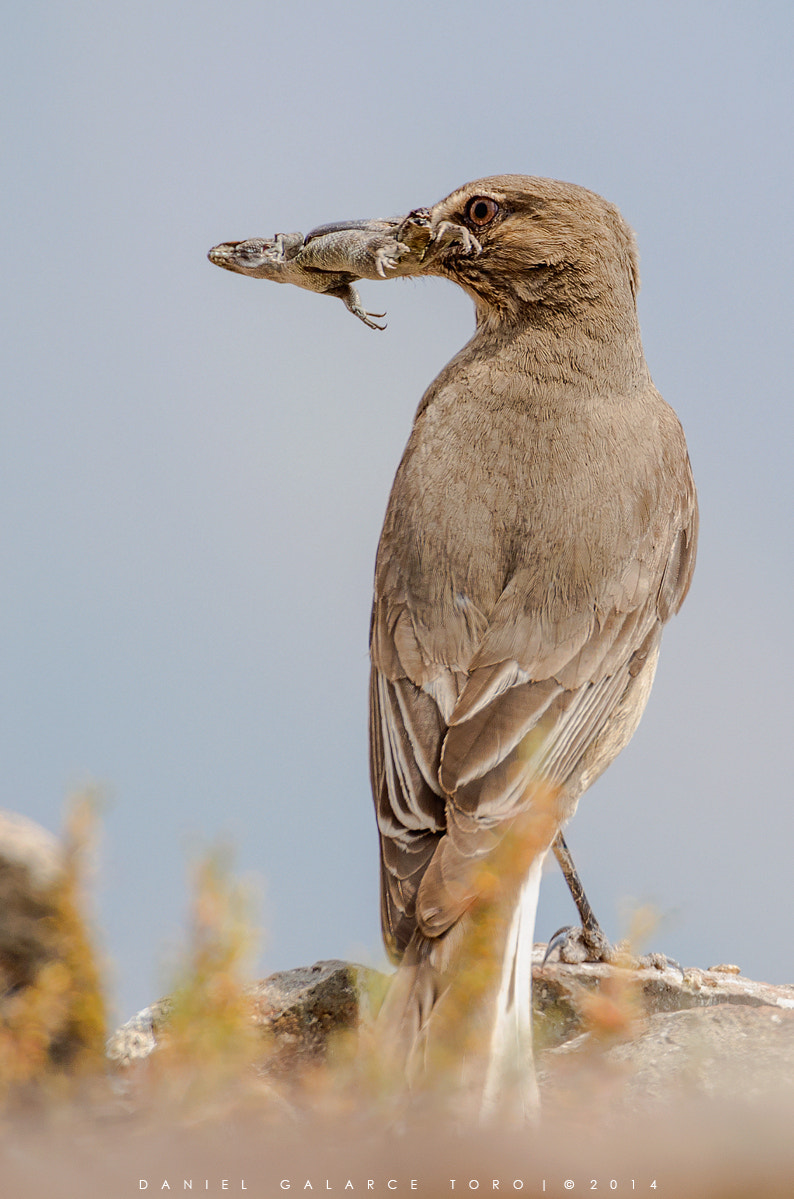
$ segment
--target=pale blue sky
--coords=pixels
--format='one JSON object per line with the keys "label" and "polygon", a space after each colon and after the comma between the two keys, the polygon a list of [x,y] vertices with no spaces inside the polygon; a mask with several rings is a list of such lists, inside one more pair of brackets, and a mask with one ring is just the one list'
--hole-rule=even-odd
{"label": "pale blue sky", "polygon": [[[366,765],[367,634],[373,557],[389,487],[423,389],[472,332],[471,302],[442,281],[361,285],[366,306],[389,312],[387,333],[367,331],[337,301],[220,272],[205,260],[211,244],[350,217],[401,214],[479,176],[503,171],[547,175],[584,184],[617,203],[638,234],[642,268],[641,317],[650,370],[686,428],[702,505],[701,555],[691,596],[666,635],[655,691],[635,741],[584,799],[568,836],[600,920],[616,936],[631,902],[654,902],[663,919],[653,945],[692,965],[728,960],[769,981],[794,981],[791,923],[792,557],[792,11],[789,3],[530,3],[508,8],[464,2],[452,6],[234,2],[30,3],[8,12],[2,41],[4,389],[2,427],[2,805],[57,828],[66,793],[90,778],[110,791],[95,908],[121,1017],[159,995],[185,911],[187,859],[194,848],[224,838],[237,847],[237,869],[263,880],[264,972],[340,955],[380,961],[376,845]],[[550,873],[541,903],[539,939],[572,916],[560,882]]]}

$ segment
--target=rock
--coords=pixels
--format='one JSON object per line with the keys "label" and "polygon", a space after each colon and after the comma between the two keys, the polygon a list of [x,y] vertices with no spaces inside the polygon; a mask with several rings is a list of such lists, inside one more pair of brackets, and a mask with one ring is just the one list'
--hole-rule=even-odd
{"label": "rock", "polygon": [[618,1111],[651,1103],[706,1096],[725,1100],[758,1098],[794,1088],[794,987],[759,983],[741,976],[738,967],[722,965],[708,969],[623,970],[602,964],[567,965],[556,963],[535,969],[536,1023],[541,1044],[546,1046],[539,1073],[545,1100],[568,1108],[588,1091]]}
{"label": "rock", "polygon": [[[323,1059],[332,1036],[355,1028],[368,1002],[369,990],[385,977],[362,966],[337,960],[331,960],[274,974],[248,988],[254,1022],[269,1043],[263,1066],[269,1072],[281,1074]],[[170,1005],[168,1000],[161,1000],[140,1012],[117,1031],[108,1041],[107,1056],[114,1065],[123,1068],[148,1057],[157,1047],[159,1038],[167,1027]]]}
{"label": "rock", "polygon": [[683,1011],[652,1018],[646,1032],[632,1041],[609,1050],[611,1059],[631,1066],[633,1087],[646,1094],[657,1097],[678,1085],[690,1092],[726,1098],[757,1096],[779,1089],[794,1091],[794,1011],[771,1006],[750,1007],[725,1004],[707,1009]]}
{"label": "rock", "polygon": [[268,1063],[268,1068],[278,1073],[321,1059],[325,1054],[331,1037],[335,1034],[356,1029],[371,986],[378,974],[359,965],[336,960],[316,962],[312,967],[294,969],[274,974],[255,986],[251,992],[256,1023],[275,1038],[275,1051]]}
{"label": "rock", "polygon": [[[736,966],[721,965],[707,969],[627,969],[605,964],[541,963],[546,946],[536,946],[533,972],[536,1037],[541,1048],[540,1079],[545,1095],[561,1099],[568,1091],[581,1095],[583,1087],[609,1090],[609,1103],[634,1105],[680,1094],[729,1096],[771,1093],[786,1075],[794,1078],[794,987],[765,984],[742,977]],[[262,1061],[266,1073],[283,1077],[324,1059],[333,1035],[355,1029],[360,1019],[369,1015],[370,995],[386,988],[387,976],[344,961],[321,961],[312,966],[274,974],[249,989],[253,1019],[269,1044]],[[159,1001],[120,1028],[108,1045],[108,1057],[121,1068],[146,1057],[156,1048],[168,1022],[169,1001]]]}
{"label": "rock", "polygon": [[624,984],[634,992],[645,1016],[728,1004],[751,1007],[773,1006],[782,1009],[794,1009],[794,986],[761,983],[742,977],[738,967],[719,965],[708,969],[688,968],[683,971],[676,968],[627,970],[602,963],[568,964],[554,961],[541,965],[545,946],[536,946],[533,967],[533,992],[537,1039],[543,1048],[553,1048],[579,1035],[587,1021],[587,1004],[582,1002],[588,994],[602,992],[609,984]]}
{"label": "rock", "polygon": [[599,1047],[592,1033],[586,1033],[544,1054],[541,1082],[546,1099],[570,1101],[572,1093],[581,1099],[583,1084],[591,1090],[597,1077],[600,1091],[607,1085],[612,1107],[633,1110],[649,1104],[705,1098],[727,1101],[791,1100],[794,1091],[794,1011],[774,1007],[723,1004],[713,1007],[663,1013],[649,1018],[643,1031],[622,1043]]}
{"label": "rock", "polygon": [[160,1000],[145,1008],[119,1028],[108,1040],[106,1047],[106,1056],[114,1066],[125,1068],[148,1058],[158,1045],[158,1036],[166,1026],[171,1005],[168,1000]]}

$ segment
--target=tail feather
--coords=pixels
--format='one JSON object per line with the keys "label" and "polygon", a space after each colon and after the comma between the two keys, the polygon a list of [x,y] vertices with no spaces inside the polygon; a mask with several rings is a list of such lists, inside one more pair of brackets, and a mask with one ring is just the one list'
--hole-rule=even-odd
{"label": "tail feather", "polygon": [[[465,1013],[483,1029],[482,1048],[475,1056],[481,1065],[467,1057],[465,1039],[460,1029],[460,1083],[468,1090],[478,1077],[479,1111],[483,1120],[502,1112],[524,1120],[537,1113],[538,1093],[533,1063],[531,976],[535,922],[544,853],[536,854],[517,893],[501,951],[501,965],[497,987],[488,987],[487,1011]],[[415,931],[378,1016],[376,1034],[382,1062],[414,1084],[432,1071],[431,1056],[439,1041],[431,1036],[434,1029],[449,1042],[449,1004],[442,1001],[455,983],[462,945],[470,930],[466,917],[443,935],[432,939]],[[453,1002],[453,1011],[461,1008]]]}
{"label": "tail feather", "polygon": [[532,960],[535,926],[544,853],[534,858],[522,887],[512,916],[504,949],[499,987],[496,999],[487,1071],[481,1106],[482,1116],[487,1117],[505,1104],[523,1118],[531,1117],[538,1109],[539,1097],[534,1065],[532,1031]]}
{"label": "tail feather", "polygon": [[416,930],[410,941],[377,1018],[376,1035],[384,1065],[406,1075],[409,1083],[417,1080],[428,1068],[428,1038],[431,1019],[448,984],[444,969],[448,955],[444,937],[431,941]]}

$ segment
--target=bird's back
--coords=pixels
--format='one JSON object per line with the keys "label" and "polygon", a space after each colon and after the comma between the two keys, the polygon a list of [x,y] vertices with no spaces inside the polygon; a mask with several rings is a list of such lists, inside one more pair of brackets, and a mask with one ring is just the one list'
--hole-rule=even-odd
{"label": "bird's back", "polygon": [[[404,589],[412,613],[428,635],[428,656],[465,671],[497,604],[512,583],[511,604],[517,617],[532,612],[547,620],[589,618],[594,611],[605,613],[615,604],[617,588],[642,569],[649,587],[658,582],[686,511],[694,509],[694,489],[684,438],[678,419],[649,381],[626,394],[591,387],[588,379],[551,380],[517,348],[494,355],[476,341],[445,370],[423,399],[392,489],[378,553],[374,603],[388,602],[396,587]],[[462,641],[455,629],[463,610],[478,613],[470,636]],[[448,649],[439,648],[446,629],[450,634]]]}

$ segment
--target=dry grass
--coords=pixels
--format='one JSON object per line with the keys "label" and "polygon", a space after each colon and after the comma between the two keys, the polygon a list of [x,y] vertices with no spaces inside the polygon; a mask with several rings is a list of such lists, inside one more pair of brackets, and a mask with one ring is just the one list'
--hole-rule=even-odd
{"label": "dry grass", "polygon": [[90,793],[77,798],[69,808],[66,823],[64,869],[51,885],[27,901],[29,916],[38,911],[36,930],[28,945],[24,980],[6,978],[6,989],[0,1004],[0,1104],[31,1103],[68,1098],[83,1081],[93,1079],[103,1067],[106,1028],[104,996],[97,957],[84,915],[85,903],[83,880],[96,829],[96,798]]}
{"label": "dry grass", "polygon": [[263,1055],[263,1040],[252,1021],[251,1001],[244,991],[256,943],[252,920],[253,904],[250,890],[233,879],[230,854],[216,850],[194,864],[189,925],[182,956],[169,992],[168,1019],[160,1037],[159,1049],[147,1064],[146,1091],[148,1104],[193,1114],[209,1105],[215,1109],[223,1096],[239,1095],[241,1081],[254,1078],[253,1066]]}
{"label": "dry grass", "polygon": [[[273,1196],[293,1191],[437,1196],[497,1190],[530,1196],[599,1193],[691,1199],[778,1199],[793,1193],[792,1107],[774,1101],[736,1106],[705,1101],[636,1114],[614,1105],[614,1079],[604,1063],[602,1047],[633,1032],[640,1017],[630,988],[582,996],[583,1011],[595,1045],[588,1061],[568,1083],[565,1104],[549,1105],[534,1125],[521,1131],[479,1126],[457,1116],[442,1089],[406,1097],[400,1079],[385,1077],[376,1060],[347,1035],[332,1043],[326,1060],[293,1079],[274,1079],[261,1072],[269,1048],[252,1026],[246,988],[254,939],[250,894],[236,883],[227,857],[212,854],[194,868],[192,910],[163,1044],[121,1094],[99,1065],[103,1010],[95,956],[81,916],[80,847],[88,838],[85,812],[72,820],[70,868],[57,907],[68,953],[60,971],[45,969],[15,1015],[3,1025],[0,1070],[6,1106],[0,1137],[0,1195],[23,1199],[121,1199],[142,1194],[192,1193]],[[473,1036],[471,1011],[488,987],[489,954],[503,916],[506,880],[524,868],[528,837],[547,833],[541,826],[505,841],[500,869],[481,881],[482,895],[444,1015],[440,1063],[456,1064]],[[75,1052],[57,1062],[47,1047],[53,1028],[71,1030]],[[38,1085],[49,1097],[33,1111],[17,1101],[21,1083]]]}

